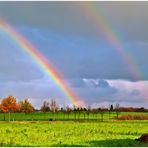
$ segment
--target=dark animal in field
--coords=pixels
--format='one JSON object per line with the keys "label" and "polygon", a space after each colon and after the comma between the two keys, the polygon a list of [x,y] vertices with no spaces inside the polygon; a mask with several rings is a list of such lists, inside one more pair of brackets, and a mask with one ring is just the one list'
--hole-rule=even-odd
{"label": "dark animal in field", "polygon": [[134,140],[136,141],[148,143],[148,134],[144,134],[142,135],[141,136],[141,137],[137,139]]}
{"label": "dark animal in field", "polygon": [[54,118],[50,118],[49,121],[56,121],[56,119]]}

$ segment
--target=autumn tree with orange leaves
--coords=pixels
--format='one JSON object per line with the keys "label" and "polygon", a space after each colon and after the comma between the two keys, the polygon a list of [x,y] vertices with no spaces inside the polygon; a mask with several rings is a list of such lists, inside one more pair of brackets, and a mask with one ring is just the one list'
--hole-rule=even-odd
{"label": "autumn tree with orange leaves", "polygon": [[0,108],[0,110],[5,113],[10,112],[15,112],[19,111],[19,106],[17,102],[16,103],[16,98],[13,97],[13,96],[9,96],[5,98],[1,101]]}
{"label": "autumn tree with orange leaves", "polygon": [[32,112],[36,111],[35,110],[35,109],[31,103],[30,103],[28,99],[25,99],[23,100],[19,103],[20,107],[20,112],[22,112],[26,114]]}

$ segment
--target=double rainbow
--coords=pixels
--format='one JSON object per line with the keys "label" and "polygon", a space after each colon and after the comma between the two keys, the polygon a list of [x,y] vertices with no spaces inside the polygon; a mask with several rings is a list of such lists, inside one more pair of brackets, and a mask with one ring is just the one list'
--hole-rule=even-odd
{"label": "double rainbow", "polygon": [[[48,74],[48,76],[52,78],[67,97],[74,105],[79,106],[81,101],[67,84],[64,80],[64,77],[59,72],[48,59],[46,59],[44,55],[36,48],[24,37],[13,28],[12,26],[2,19],[0,19],[0,29],[6,33],[7,33],[10,38],[20,46],[22,50],[23,50],[41,67],[44,72]],[[107,19],[103,14],[100,8],[95,6],[94,2],[89,2],[84,4],[81,10],[82,10],[87,17],[88,15],[90,19],[98,28],[99,32],[101,31],[107,42],[111,44],[113,48],[122,60],[127,67],[128,70],[131,74],[135,80],[140,80],[144,79],[139,69],[136,65],[137,65],[133,57],[127,52],[126,48],[122,42],[122,41]]]}
{"label": "double rainbow", "polygon": [[31,44],[28,40],[15,30],[12,26],[2,19],[0,19],[0,29],[8,35],[15,43],[31,57],[41,68],[57,85],[62,91],[65,95],[73,104],[73,105],[77,106],[84,105],[80,99],[68,85],[64,80],[64,78],[61,73],[57,70],[53,64],[49,63],[49,60],[45,58],[41,52]]}

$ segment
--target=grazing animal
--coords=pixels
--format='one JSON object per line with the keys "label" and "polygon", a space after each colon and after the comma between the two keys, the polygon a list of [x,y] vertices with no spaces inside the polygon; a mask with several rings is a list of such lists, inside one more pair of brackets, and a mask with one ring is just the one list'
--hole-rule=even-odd
{"label": "grazing animal", "polygon": [[145,134],[141,135],[141,137],[137,139],[135,139],[136,141],[148,143],[148,134]]}
{"label": "grazing animal", "polygon": [[56,119],[54,118],[50,118],[49,121],[56,121]]}

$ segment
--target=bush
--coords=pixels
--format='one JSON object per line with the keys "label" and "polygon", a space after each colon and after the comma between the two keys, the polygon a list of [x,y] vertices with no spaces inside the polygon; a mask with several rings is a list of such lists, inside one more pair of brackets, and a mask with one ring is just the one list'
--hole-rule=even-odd
{"label": "bush", "polygon": [[[148,115],[131,115],[127,114],[129,115],[123,115],[118,117],[119,120],[148,120]],[[116,117],[115,116],[115,118],[116,118]]]}

